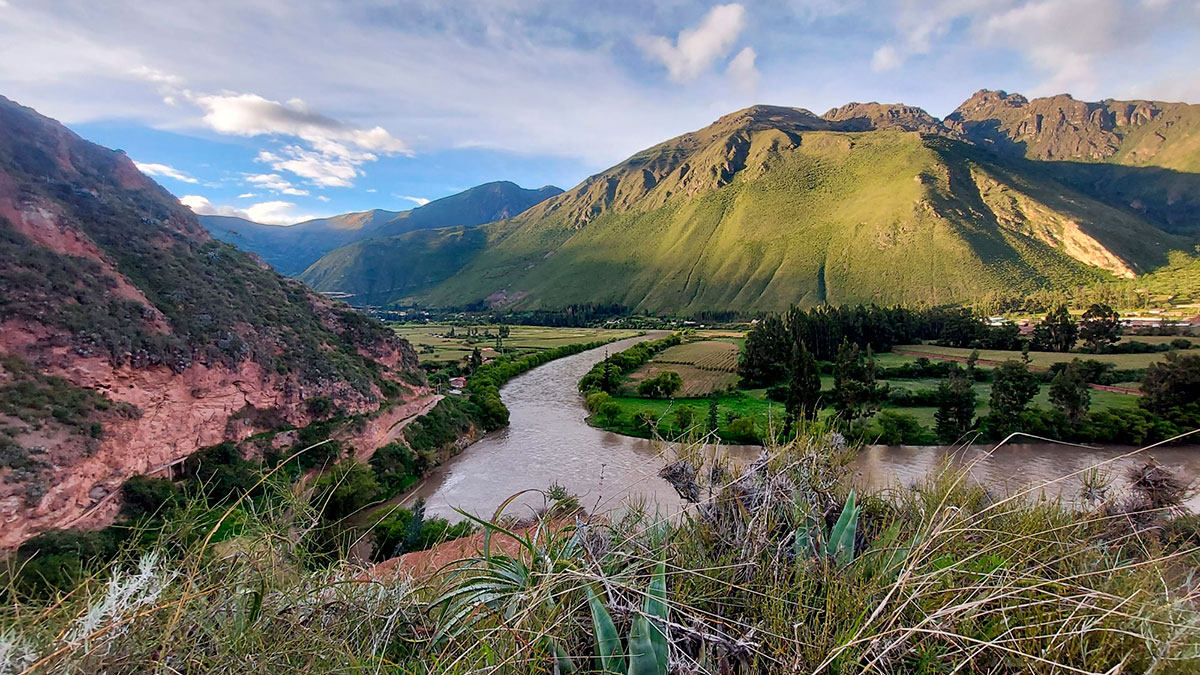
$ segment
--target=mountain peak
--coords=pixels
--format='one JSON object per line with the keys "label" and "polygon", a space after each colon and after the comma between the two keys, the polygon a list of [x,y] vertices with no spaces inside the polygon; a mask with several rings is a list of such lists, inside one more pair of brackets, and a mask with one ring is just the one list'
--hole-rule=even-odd
{"label": "mountain peak", "polygon": [[902,104],[881,104],[876,102],[862,103],[852,102],[827,112],[821,117],[834,124],[839,131],[862,131],[890,129],[928,133],[942,133],[946,131],[941,122],[921,108]]}
{"label": "mountain peak", "polygon": [[717,119],[709,128],[717,129],[744,128],[755,129],[788,127],[800,129],[821,130],[829,128],[829,124],[810,111],[803,108],[757,104],[725,115]]}

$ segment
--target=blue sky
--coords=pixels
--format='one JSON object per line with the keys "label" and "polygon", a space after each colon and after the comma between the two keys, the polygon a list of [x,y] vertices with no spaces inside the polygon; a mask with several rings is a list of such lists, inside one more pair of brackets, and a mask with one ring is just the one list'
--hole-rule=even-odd
{"label": "blue sky", "polygon": [[403,209],[491,180],[510,180],[531,188],[551,183],[566,188],[637,151],[753,103],[799,106],[819,113],[850,101],[905,102],[943,116],[979,88],[998,88],[1033,96],[1067,92],[1084,99],[1147,98],[1200,102],[1200,0],[784,0],[719,4],[686,0],[647,2],[574,2],[566,0],[460,0],[455,2],[367,0],[224,0],[153,2],[142,0],[0,0],[0,93],[68,124],[86,138],[124,150],[150,174],[197,211],[236,214],[275,224],[367,208]]}

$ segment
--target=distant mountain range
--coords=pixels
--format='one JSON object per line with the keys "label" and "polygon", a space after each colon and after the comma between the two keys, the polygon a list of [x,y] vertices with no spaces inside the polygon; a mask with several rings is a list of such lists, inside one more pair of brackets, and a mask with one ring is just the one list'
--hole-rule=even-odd
{"label": "distant mountain range", "polygon": [[912,105],[849,104],[820,116],[799,108],[756,106],[724,116],[708,127],[661,143],[512,218],[478,226],[410,233],[333,250],[299,275],[316,290],[348,292],[364,305],[417,301],[448,307],[481,302],[518,308],[552,308],[580,302],[616,303],[642,311],[691,313],[707,310],[774,310],[795,303],[933,303],[971,301],[987,295],[1018,295],[1036,288],[1072,286],[1144,273],[1165,263],[1167,251],[1195,247],[1200,228],[1200,106],[1146,101],[1084,103],[1065,96],[1028,100],[1017,94],[980,90],[943,121]]}
{"label": "distant mountain range", "polygon": [[537,189],[526,189],[506,180],[484,184],[406,211],[371,210],[312,220],[289,226],[266,225],[235,217],[212,215],[201,216],[200,220],[214,237],[257,254],[283,274],[294,277],[331,250],[365,239],[392,236],[419,230],[456,226],[475,226],[514,216],[536,203],[561,193],[560,187],[548,186]]}

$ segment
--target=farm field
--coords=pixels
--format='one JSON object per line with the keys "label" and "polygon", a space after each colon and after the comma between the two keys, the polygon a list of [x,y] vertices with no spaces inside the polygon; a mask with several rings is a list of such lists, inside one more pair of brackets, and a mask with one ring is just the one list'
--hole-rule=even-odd
{"label": "farm field", "polygon": [[[481,335],[468,337],[466,326],[454,326],[455,337],[446,336],[452,326],[445,324],[391,324],[392,328],[396,334],[412,343],[422,362],[466,359],[477,346],[487,356],[494,353],[496,326],[476,326]],[[503,341],[506,348],[520,352],[538,351],[570,344],[620,339],[637,335],[639,331],[633,330],[590,328],[568,328],[533,326],[510,326],[510,336]],[[481,334],[486,330],[493,337],[485,337]]]}
{"label": "farm field", "polygon": [[643,380],[652,378],[664,371],[673,371],[680,375],[684,385],[676,395],[683,398],[705,396],[714,391],[724,390],[738,381],[737,370],[738,346],[723,340],[706,340],[678,345],[669,348],[629,375],[629,382],[634,389]]}
{"label": "farm field", "polygon": [[[1167,352],[1144,354],[1084,354],[1053,352],[1031,352],[1029,354],[1032,366],[1047,368],[1058,362],[1068,362],[1076,358],[1095,360],[1113,364],[1120,369],[1142,369],[1159,360],[1164,359]],[[940,356],[947,356],[966,359],[973,350],[966,348],[959,348],[928,345],[902,345],[895,348],[915,355],[933,358]],[[979,350],[979,356],[981,360],[1001,362],[1012,359],[1022,359],[1021,351]]]}

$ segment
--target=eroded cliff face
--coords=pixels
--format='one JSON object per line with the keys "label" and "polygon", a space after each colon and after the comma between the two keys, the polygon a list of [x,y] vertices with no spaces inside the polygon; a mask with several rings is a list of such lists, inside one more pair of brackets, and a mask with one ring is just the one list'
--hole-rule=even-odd
{"label": "eroded cliff face", "polygon": [[[99,437],[76,434],[45,421],[38,428],[18,423],[7,425],[16,443],[25,448],[41,448],[36,457],[46,465],[34,478],[0,481],[0,549],[9,549],[41,531],[71,527],[99,527],[112,523],[120,502],[110,496],[133,475],[169,475],[169,468],[199,449],[225,441],[237,441],[280,426],[303,427],[313,422],[306,401],[326,396],[350,416],[374,412],[384,400],[380,395],[365,395],[343,382],[333,381],[317,385],[298,382],[297,378],[267,371],[249,360],[232,367],[195,364],[178,374],[165,365],[147,367],[115,366],[103,358],[73,356],[66,347],[42,347],[55,341],[31,327],[8,323],[1,325],[0,354],[21,356],[43,373],[62,378],[74,386],[98,392],[121,409],[100,414],[93,420],[103,425]],[[388,409],[345,438],[360,458],[366,460],[375,449],[397,438],[405,422],[436,404],[427,387],[397,384],[403,393],[389,401]],[[392,372],[399,375],[410,360],[403,350],[390,350],[390,360],[401,367]]]}
{"label": "eroded cliff face", "polygon": [[203,447],[285,427],[302,427],[312,422],[308,401],[324,398],[343,414],[367,416],[352,447],[369,456],[372,442],[390,440],[403,415],[419,413],[431,400],[413,348],[379,323],[280,276],[255,257],[211,239],[190,211],[136,168],[125,155],[90,144],[57,123],[0,97],[0,523],[0,549],[7,549],[48,528],[104,526],[115,516],[119,486],[132,475],[159,473]]}

